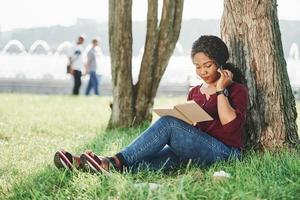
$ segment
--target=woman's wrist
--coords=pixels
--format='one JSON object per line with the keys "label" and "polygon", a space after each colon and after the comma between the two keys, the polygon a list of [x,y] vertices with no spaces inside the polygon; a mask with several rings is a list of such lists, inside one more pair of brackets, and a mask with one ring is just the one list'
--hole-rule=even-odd
{"label": "woman's wrist", "polygon": [[216,91],[218,91],[216,92],[224,90],[226,88],[220,87],[216,87]]}

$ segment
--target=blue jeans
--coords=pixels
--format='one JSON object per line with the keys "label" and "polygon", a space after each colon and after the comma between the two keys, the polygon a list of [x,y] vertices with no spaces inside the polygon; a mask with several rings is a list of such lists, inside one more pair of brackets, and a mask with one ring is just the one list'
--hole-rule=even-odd
{"label": "blue jeans", "polygon": [[240,149],[228,146],[210,135],[178,119],[168,116],[164,116],[159,119],[145,131],[128,146],[124,150],[117,154],[126,165],[134,168],[142,164],[146,164],[149,168],[154,170],[175,168],[183,164],[187,164],[190,160],[194,164],[204,166],[208,166],[218,161],[223,160],[227,161],[230,158],[235,158],[239,159],[241,155]]}
{"label": "blue jeans", "polygon": [[99,95],[99,85],[101,76],[99,74],[99,76],[95,73],[97,72],[91,71],[89,74],[90,76],[87,88],[86,89],[86,93],[84,94],[88,95],[89,95],[89,94],[92,88],[93,89],[94,89],[96,95]]}

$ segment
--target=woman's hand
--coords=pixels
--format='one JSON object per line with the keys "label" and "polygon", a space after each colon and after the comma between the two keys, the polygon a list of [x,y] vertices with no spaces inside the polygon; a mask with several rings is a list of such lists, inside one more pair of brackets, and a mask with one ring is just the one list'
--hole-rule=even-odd
{"label": "woman's hand", "polygon": [[[228,123],[237,117],[237,115],[234,109],[231,105],[228,98],[224,95],[218,95],[217,103],[219,118],[222,125],[224,125]],[[218,81],[217,80],[216,90],[219,91],[223,90],[229,86],[232,82],[233,75],[231,71],[218,69],[218,71],[221,75]]]}
{"label": "woman's hand", "polygon": [[220,67],[217,71],[219,72],[221,76],[220,77],[218,81],[217,80],[217,84],[216,87],[217,91],[223,90],[229,86],[232,82],[233,75],[231,71],[227,70],[221,70]]}

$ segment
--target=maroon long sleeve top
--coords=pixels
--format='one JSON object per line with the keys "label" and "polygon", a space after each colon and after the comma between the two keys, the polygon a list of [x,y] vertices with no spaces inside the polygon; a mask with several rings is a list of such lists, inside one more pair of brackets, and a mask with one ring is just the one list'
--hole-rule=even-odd
{"label": "maroon long sleeve top", "polygon": [[228,98],[231,105],[235,110],[236,114],[236,118],[226,124],[222,125],[219,118],[217,107],[217,95],[213,93],[207,101],[206,95],[201,93],[200,88],[203,85],[198,85],[191,89],[188,95],[188,100],[193,100],[205,110],[214,119],[211,121],[201,122],[196,124],[196,127],[202,131],[213,136],[225,144],[232,147],[242,148],[243,144],[242,135],[243,137],[244,126],[246,119],[247,108],[248,98],[248,92],[247,88],[243,85],[238,83],[233,82],[228,88],[229,94]]}

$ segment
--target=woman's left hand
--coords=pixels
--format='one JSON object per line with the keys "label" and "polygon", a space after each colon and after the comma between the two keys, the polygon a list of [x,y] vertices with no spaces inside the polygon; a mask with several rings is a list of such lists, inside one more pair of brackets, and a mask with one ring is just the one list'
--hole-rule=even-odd
{"label": "woman's left hand", "polygon": [[217,84],[216,87],[217,91],[223,90],[229,86],[232,82],[233,75],[231,71],[227,70],[224,70],[218,69],[218,71],[221,75],[218,81],[217,80]]}

